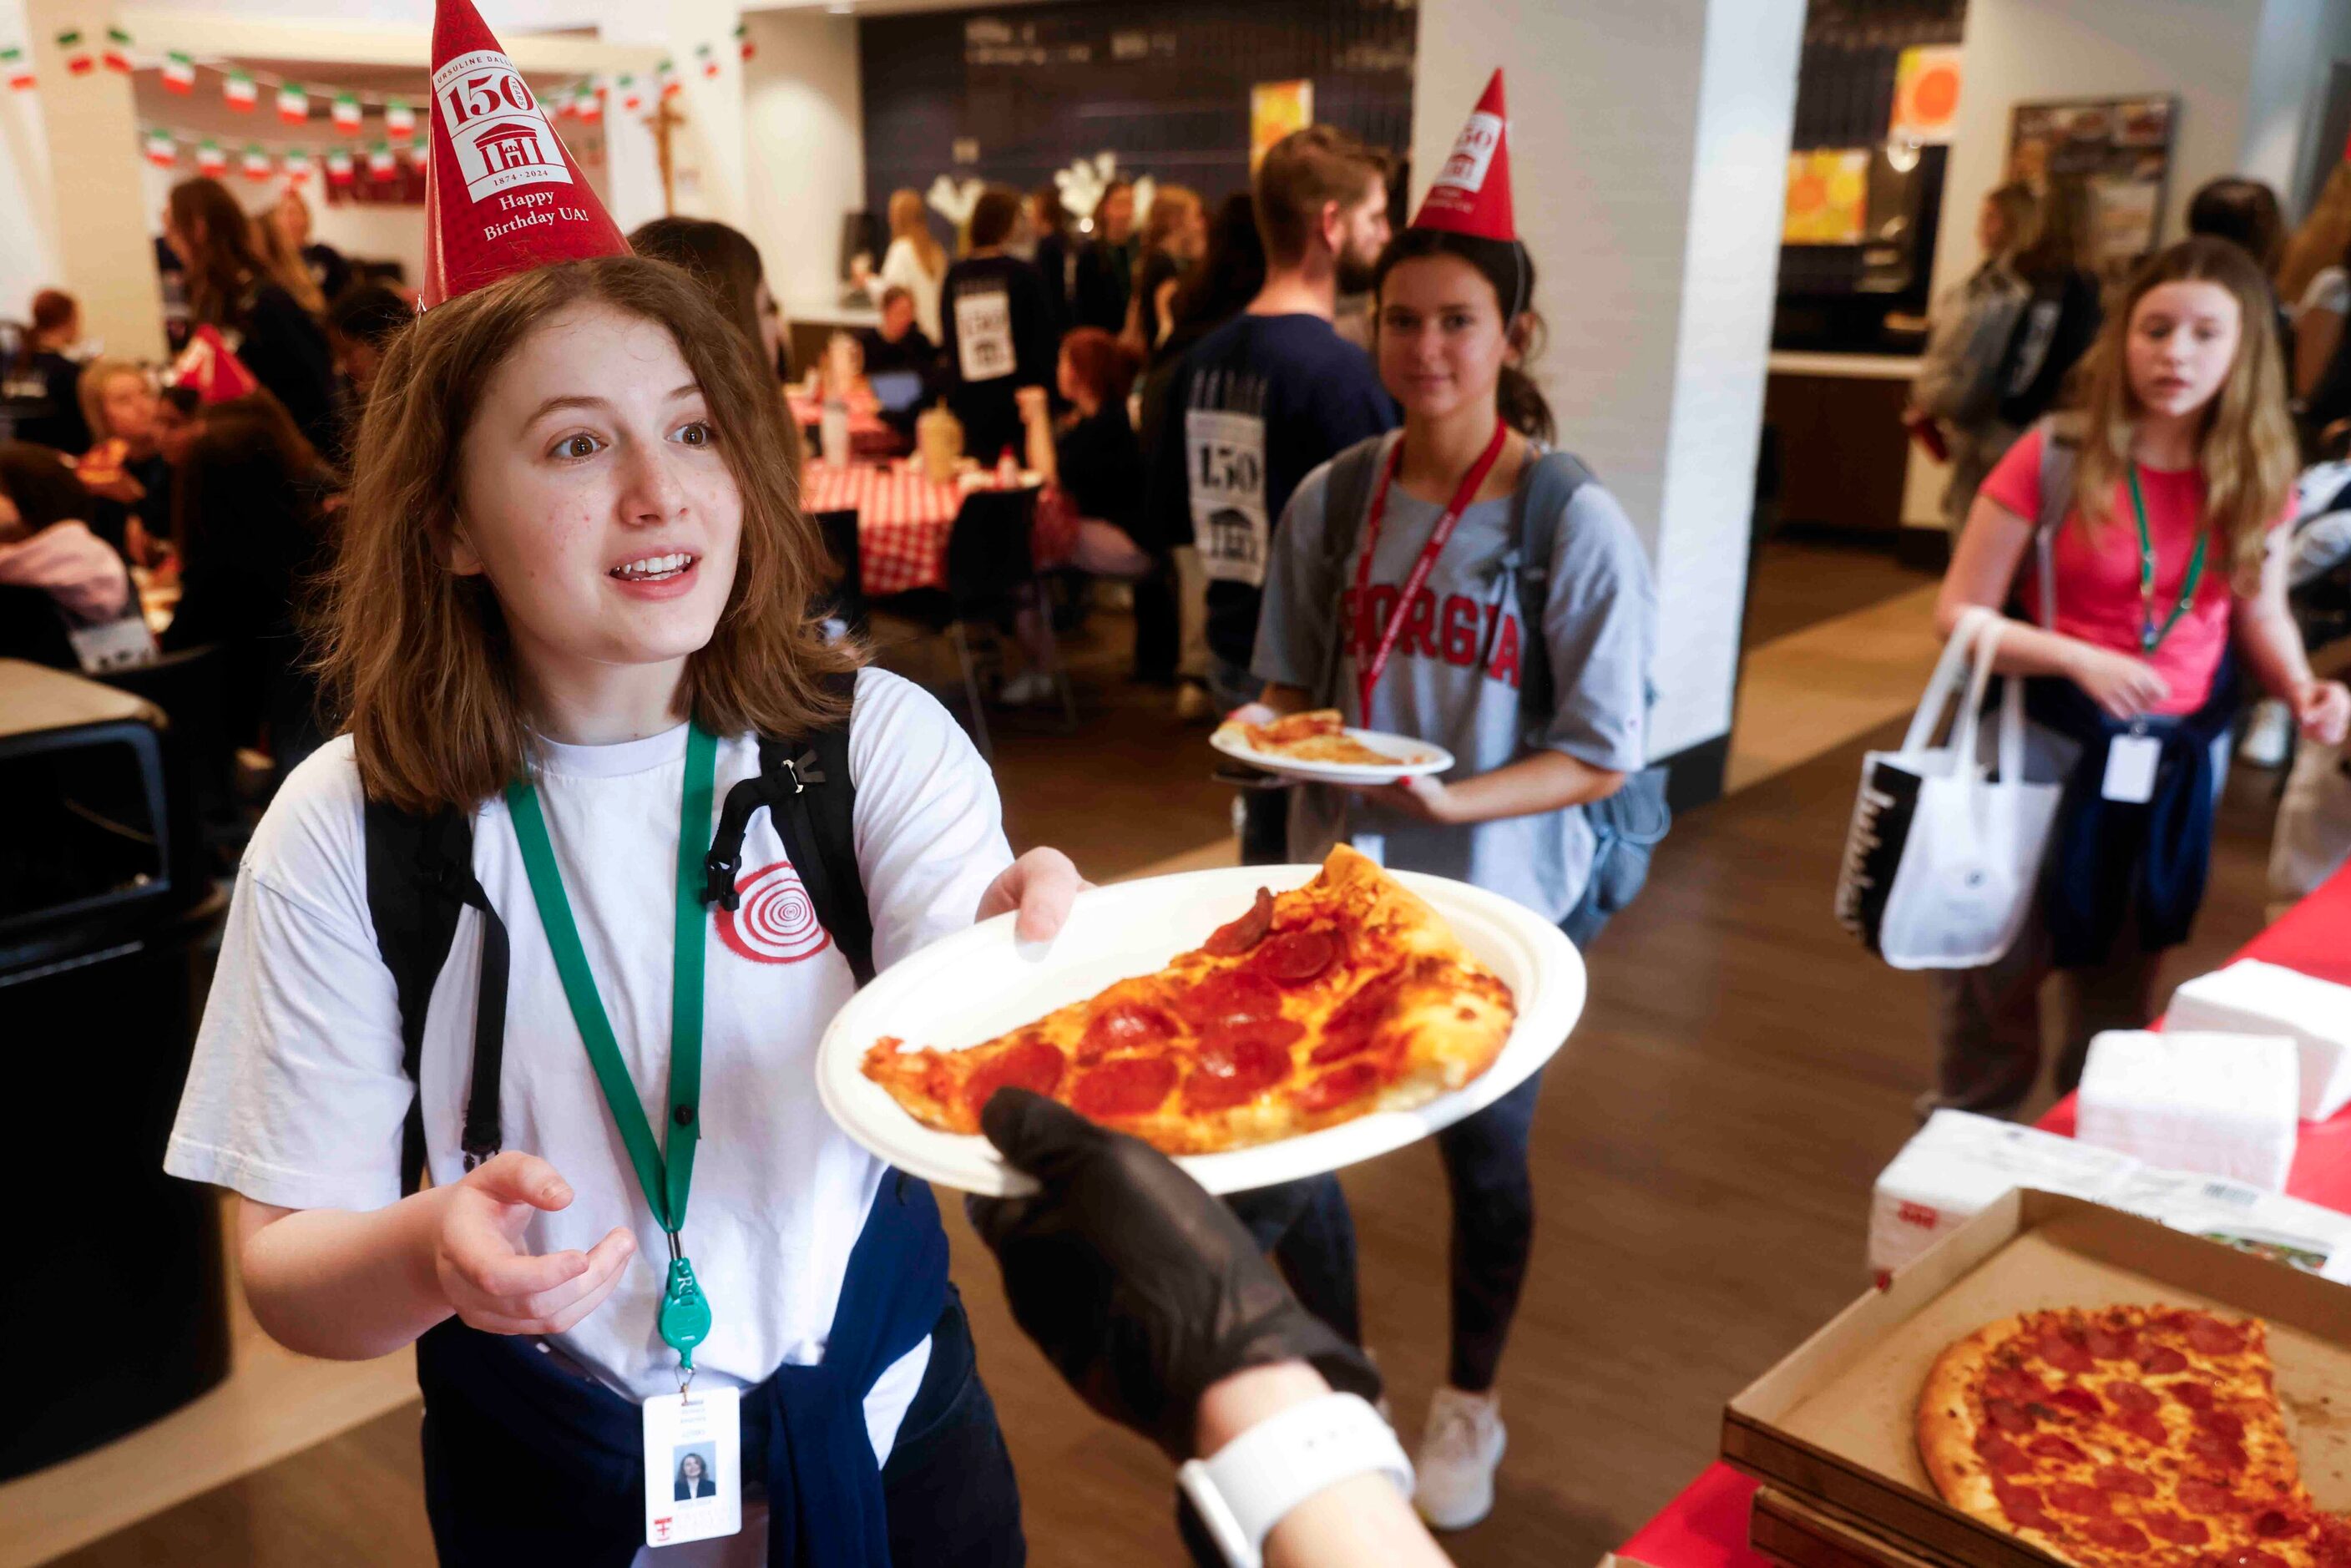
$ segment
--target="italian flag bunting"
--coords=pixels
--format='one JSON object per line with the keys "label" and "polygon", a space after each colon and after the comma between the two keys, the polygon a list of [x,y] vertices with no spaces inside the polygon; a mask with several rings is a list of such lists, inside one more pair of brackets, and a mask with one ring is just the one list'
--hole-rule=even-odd
{"label": "italian flag bunting", "polygon": [[602,97],[593,78],[580,82],[576,89],[572,102],[573,113],[584,123],[595,123],[601,120],[602,110]]}
{"label": "italian flag bunting", "polygon": [[362,128],[362,113],[360,100],[354,93],[348,91],[337,92],[331,102],[331,121],[336,131],[345,134],[357,134]]}
{"label": "italian flag bunting", "polygon": [[703,77],[715,80],[720,74],[720,65],[711,46],[707,42],[695,45],[695,55],[701,65]]}
{"label": "italian flag bunting", "polygon": [[19,46],[0,47],[0,66],[5,68],[10,88],[18,91],[31,90],[36,85],[36,78],[29,62]]}
{"label": "italian flag bunting", "polygon": [[417,142],[411,145],[409,152],[417,172],[422,175],[429,170],[432,160],[431,149],[428,143]]}
{"label": "italian flag bunting", "polygon": [[298,146],[288,148],[284,156],[284,171],[292,184],[298,186],[304,184],[311,176],[315,168],[311,156],[306,149]]}
{"label": "italian flag bunting", "polygon": [[258,89],[254,78],[247,73],[240,69],[233,68],[227,72],[224,85],[224,99],[231,110],[241,112],[251,111],[257,104]]}
{"label": "italian flag bunting", "polygon": [[95,68],[95,59],[78,29],[67,29],[57,33],[55,39],[57,46],[67,57],[67,68],[73,76],[89,75]]}
{"label": "italian flag bunting", "polygon": [[173,51],[168,53],[161,72],[162,83],[167,91],[183,96],[193,93],[195,82],[195,68],[191,57],[183,52]]}
{"label": "italian flag bunting", "polygon": [[226,173],[228,167],[228,156],[215,141],[206,137],[199,142],[196,153],[196,164],[200,174],[212,178],[219,178]]}
{"label": "italian flag bunting", "polygon": [[131,73],[132,66],[129,52],[132,46],[131,35],[120,26],[110,26],[107,30],[107,44],[103,56],[103,62],[108,69],[127,76]]}
{"label": "italian flag bunting", "polygon": [[282,122],[291,125],[300,125],[308,119],[308,96],[304,88],[298,83],[289,81],[281,84],[277,90],[276,101],[277,116]]}
{"label": "italian flag bunting", "polygon": [[734,36],[737,44],[740,57],[743,60],[747,61],[754,57],[755,47],[748,34],[747,24],[738,23],[734,30]]}
{"label": "italian flag bunting", "polygon": [[329,183],[338,187],[348,187],[353,183],[355,173],[354,159],[349,149],[341,147],[329,149],[326,158],[326,173]]}
{"label": "italian flag bunting", "polygon": [[269,154],[260,144],[253,143],[246,146],[242,156],[241,168],[244,175],[249,182],[259,183],[266,181],[272,173],[272,161]]}
{"label": "italian flag bunting", "polygon": [[656,74],[662,99],[667,99],[676,96],[683,87],[677,77],[674,61],[665,57],[659,64]]}
{"label": "italian flag bunting", "polygon": [[413,138],[415,131],[415,116],[413,109],[403,99],[394,97],[387,99],[384,110],[385,129],[390,139],[395,141],[407,141]]}
{"label": "italian flag bunting", "polygon": [[618,78],[617,85],[622,97],[622,106],[624,112],[634,113],[642,110],[643,99],[633,74],[624,73]]}
{"label": "italian flag bunting", "polygon": [[387,142],[379,141],[369,153],[368,164],[371,180],[379,183],[391,182],[397,176],[398,171],[395,155]]}
{"label": "italian flag bunting", "polygon": [[148,162],[160,168],[171,168],[177,161],[177,144],[171,131],[158,128],[147,131],[143,143],[143,150]]}

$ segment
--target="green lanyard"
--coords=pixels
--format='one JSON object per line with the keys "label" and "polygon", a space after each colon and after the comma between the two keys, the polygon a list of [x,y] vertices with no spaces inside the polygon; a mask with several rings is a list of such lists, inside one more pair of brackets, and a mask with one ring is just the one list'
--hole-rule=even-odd
{"label": "green lanyard", "polygon": [[2181,616],[2191,607],[2204,570],[2210,531],[2199,528],[2198,540],[2178,600],[2159,628],[2154,622],[2156,558],[2135,460],[2128,465],[2129,487],[2136,517],[2139,550],[2139,577],[2142,603],[2141,647],[2144,653],[2154,654]]}
{"label": "green lanyard", "polygon": [[698,1136],[706,909],[702,894],[704,839],[712,819],[716,740],[696,722],[689,729],[682,798],[674,946],[674,979],[667,1155],[656,1141],[604,1009],[579,935],[535,787],[527,779],[508,785],[506,797],[537,906],[569,1003],[602,1092],[653,1213],[668,1237],[671,1260],[658,1321],[659,1334],[678,1354],[690,1380],[693,1349],[709,1334],[713,1316],[680,1242]]}

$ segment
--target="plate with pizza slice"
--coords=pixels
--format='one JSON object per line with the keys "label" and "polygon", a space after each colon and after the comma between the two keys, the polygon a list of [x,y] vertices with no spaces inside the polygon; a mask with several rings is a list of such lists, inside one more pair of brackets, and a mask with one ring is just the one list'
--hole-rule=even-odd
{"label": "plate with pizza slice", "polygon": [[1386,871],[1343,844],[1322,865],[1228,868],[1145,879],[1082,893],[1062,933],[1041,948],[1015,941],[1011,915],[984,922],[895,964],[841,1009],[819,1046],[819,1092],[831,1115],[862,1146],[910,1174],[970,1193],[1013,1197],[1034,1189],[978,1133],[978,1112],[998,1087],[1028,1086],[1169,1153],[1211,1192],[1237,1192],[1337,1169],[1409,1144],[1477,1112],[1523,1082],[1562,1047],[1584,1005],[1585,979],[1580,956],[1553,925],[1503,896],[1446,878]]}
{"label": "plate with pizza slice", "polygon": [[1322,709],[1284,716],[1263,725],[1228,719],[1210,736],[1210,745],[1225,755],[1260,769],[1309,780],[1338,784],[1388,784],[1405,778],[1441,773],[1455,766],[1455,758],[1443,747],[1411,737],[1346,727],[1338,709]]}

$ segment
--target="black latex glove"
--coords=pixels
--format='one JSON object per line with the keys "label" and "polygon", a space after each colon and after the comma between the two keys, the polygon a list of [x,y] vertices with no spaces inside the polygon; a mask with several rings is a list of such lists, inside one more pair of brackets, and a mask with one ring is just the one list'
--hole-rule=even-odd
{"label": "black latex glove", "polygon": [[1334,1387],[1377,1400],[1380,1378],[1363,1354],[1301,1305],[1233,1214],[1166,1157],[1134,1137],[1106,1130],[1057,1103],[1020,1088],[1005,1088],[990,1098],[980,1117],[985,1133],[1012,1165],[1037,1177],[1044,1190],[1030,1198],[967,1198],[967,1212],[998,1260],[1014,1317],[1087,1403],[1102,1416],[1147,1436],[1178,1461],[1192,1456],[1196,1406],[1205,1389],[1236,1371],[1295,1358],[1311,1362]]}

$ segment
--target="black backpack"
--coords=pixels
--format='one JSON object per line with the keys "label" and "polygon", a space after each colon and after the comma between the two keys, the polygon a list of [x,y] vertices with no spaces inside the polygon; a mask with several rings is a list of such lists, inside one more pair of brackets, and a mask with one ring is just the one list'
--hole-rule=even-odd
{"label": "black backpack", "polygon": [[[380,951],[394,978],[402,1022],[403,1071],[417,1084],[428,1001],[453,943],[461,908],[471,904],[482,916],[482,975],[475,1002],[475,1047],[460,1144],[467,1171],[500,1152],[499,1092],[509,959],[507,933],[472,871],[471,818],[449,809],[423,817],[370,801],[364,814],[368,900]],[[742,842],[752,815],[765,807],[808,893],[817,918],[848,961],[860,988],[873,978],[872,926],[854,850],[854,790],[849,766],[849,718],[799,741],[759,738],[760,772],[729,789],[705,862],[705,899],[734,909]],[[418,1190],[426,1161],[421,1093],[413,1100],[402,1133],[402,1192]]]}

